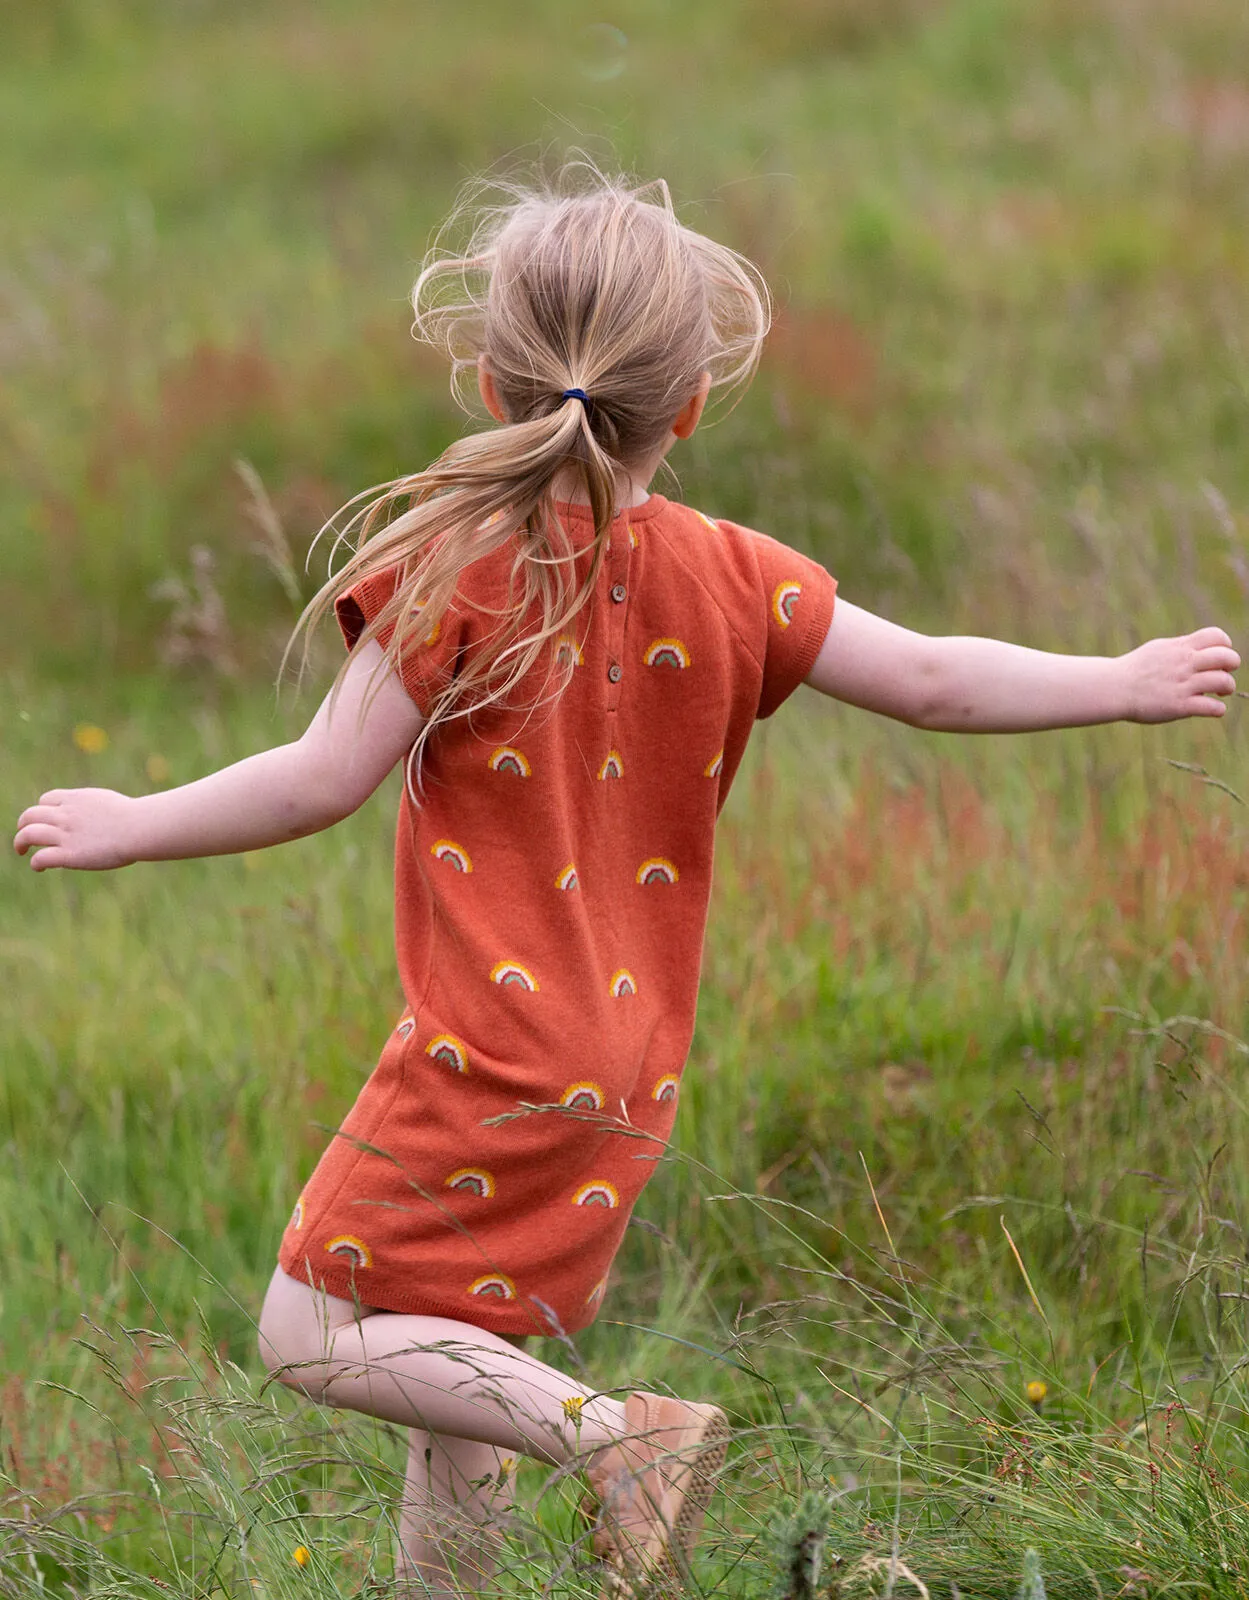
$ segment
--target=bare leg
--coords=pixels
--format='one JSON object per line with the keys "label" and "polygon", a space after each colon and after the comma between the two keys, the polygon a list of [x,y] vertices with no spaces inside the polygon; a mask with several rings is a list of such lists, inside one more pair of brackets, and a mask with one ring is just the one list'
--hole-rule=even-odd
{"label": "bare leg", "polygon": [[260,1318],[259,1339],[262,1358],[275,1377],[322,1403],[354,1410],[398,1424],[480,1442],[560,1466],[627,1433],[623,1403],[598,1394],[495,1333],[449,1318],[378,1311],[311,1289],[278,1269],[271,1282]]}
{"label": "bare leg", "polygon": [[[612,1444],[629,1431],[623,1403],[601,1395],[523,1351],[518,1340],[449,1318],[383,1312],[311,1289],[278,1269],[271,1282],[260,1318],[259,1344],[266,1366],[279,1380],[324,1404],[357,1410],[413,1429],[399,1535],[404,1551],[400,1564],[411,1596],[470,1593],[493,1566],[492,1552],[482,1549],[481,1525],[511,1504],[486,1485],[473,1486],[489,1473],[497,1477],[502,1455],[525,1455],[559,1466]],[[458,1590],[446,1560],[458,1552]],[[449,1521],[461,1526],[458,1539]]]}
{"label": "bare leg", "polygon": [[493,1575],[502,1546],[505,1519],[514,1501],[515,1458],[507,1457],[494,1446],[432,1434],[412,1428],[403,1503],[399,1515],[399,1552],[396,1569],[397,1593],[406,1600],[449,1600],[456,1595],[476,1593]]}

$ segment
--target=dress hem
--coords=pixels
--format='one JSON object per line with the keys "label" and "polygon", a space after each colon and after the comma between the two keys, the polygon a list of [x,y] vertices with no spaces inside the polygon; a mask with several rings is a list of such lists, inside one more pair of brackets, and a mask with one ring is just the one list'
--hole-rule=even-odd
{"label": "dress hem", "polygon": [[[406,1314],[441,1316],[499,1334],[554,1338],[556,1332],[536,1307],[527,1307],[522,1297],[514,1303],[514,1312],[493,1314],[483,1305],[485,1315],[473,1318],[465,1316],[463,1306],[405,1287],[399,1275],[368,1269],[364,1276],[350,1266],[328,1265],[313,1273],[305,1257],[283,1246],[277,1257],[280,1268],[298,1281],[347,1301],[357,1300],[371,1309]],[[572,1326],[562,1322],[560,1331],[568,1335],[581,1331],[593,1322],[596,1313]]]}

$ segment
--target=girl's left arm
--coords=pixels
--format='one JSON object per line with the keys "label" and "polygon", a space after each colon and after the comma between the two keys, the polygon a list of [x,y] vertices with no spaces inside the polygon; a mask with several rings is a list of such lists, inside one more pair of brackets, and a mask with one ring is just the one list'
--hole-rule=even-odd
{"label": "girl's left arm", "polygon": [[19,856],[31,851],[30,865],[37,871],[60,867],[102,871],[144,860],[180,859],[258,849],[321,831],[358,809],[412,745],[422,725],[421,715],[397,676],[385,667],[381,646],[372,641],[354,651],[336,697],[328,695],[300,740],[255,755],[193,783],[161,793],[132,798],[104,788],[50,790],[20,816],[14,846]]}
{"label": "girl's left arm", "polygon": [[1223,698],[1233,694],[1240,658],[1223,629],[1208,626],[1182,637],[1154,639],[1119,657],[1068,656],[1043,652],[984,637],[930,637],[904,629],[839,598],[830,629],[806,682],[830,696],[928,730],[975,732],[1023,732],[1125,720],[1159,723],[1191,716],[1223,716]]}

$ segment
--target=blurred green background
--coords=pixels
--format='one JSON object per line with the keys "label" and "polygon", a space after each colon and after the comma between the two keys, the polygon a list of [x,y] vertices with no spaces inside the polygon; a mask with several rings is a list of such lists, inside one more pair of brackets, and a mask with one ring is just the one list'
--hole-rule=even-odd
{"label": "blurred green background", "polygon": [[406,293],[423,252],[466,177],[584,145],[606,163],[669,180],[686,218],[752,255],[774,286],[780,317],[761,380],[732,421],[678,463],[686,493],[819,549],[852,595],[927,620],[1027,628],[1038,642],[1126,642],[1166,590],[1167,616],[1245,603],[1237,520],[1244,490],[1247,103],[1239,76],[1249,24],[1233,3],[796,0],[621,7],[608,21],[558,6],[472,3],[446,14],[411,4],[96,4],[6,8],[3,181],[4,602],[35,627],[5,634],[7,661],[71,679],[151,669],[170,607],[150,586],[185,571],[192,545],[212,551],[237,659],[267,670],[289,618],[283,593],[253,561],[254,502],[233,463],[250,461],[297,551],[348,494],[423,462],[461,428],[441,372],[406,338]]}
{"label": "blurred green background", "polygon": [[[1249,596],[1249,9],[1232,0],[624,0],[603,13],[556,5],[70,0],[0,7],[0,580],[4,798],[13,817],[46,786],[98,782],[133,792],[186,780],[300,729],[339,656],[328,636],[314,649],[309,690],[275,697],[274,674],[299,605],[325,574],[315,532],[350,494],[425,463],[465,426],[440,368],[409,339],[407,290],[466,178],[587,150],[604,165],[667,178],[684,219],[753,257],[773,288],[778,316],[759,377],[738,407],[673,459],[683,497],[813,551],[855,602],[930,632],[984,631],[1044,648],[1106,652],[1217,621],[1244,647]],[[794,1411],[785,1424],[841,1461],[846,1562],[900,1545],[938,1592],[1014,1594],[1025,1543],[1043,1550],[1052,1593],[1116,1592],[1122,1566],[1229,1595],[1246,1532],[1236,1493],[1166,1471],[1148,1420],[1181,1393],[1228,1485],[1244,1467],[1245,1235],[1246,783],[1240,702],[1221,723],[982,740],[916,734],[802,694],[759,739],[726,816],[700,1020],[674,1151],[645,1194],[602,1317],[578,1342],[605,1385],[629,1374],[722,1399],[743,1431],[775,1424],[759,1389],[672,1340],[752,1357]],[[398,999],[389,942],[391,786],[336,833],[257,857],[38,880],[14,859],[0,883],[0,1350],[5,1504],[51,1508],[84,1493],[123,1496],[82,1538],[131,1584],[155,1567],[189,1595],[210,1588],[193,1518],[152,1510],[139,1469],[187,1416],[142,1421],[146,1344],[114,1394],[80,1320],[146,1326],[255,1372],[250,1329],[286,1215],[311,1164],[372,1063]],[[1050,1491],[977,1426],[1017,1427],[1025,1379],[1045,1373],[1063,1450],[1136,1441],[1092,1492]],[[29,1520],[0,1579],[84,1593],[101,1577]],[[871,1314],[799,1313],[810,1272],[849,1274]],[[324,1514],[306,1487],[249,1511],[283,1555],[288,1519]],[[302,1535],[337,1553],[315,1580],[330,1593],[358,1578],[328,1512]],[[914,1342],[993,1359],[962,1394],[938,1358],[915,1367]],[[991,1478],[1004,1513],[963,1514]],[[786,1505],[794,1484],[762,1475],[761,1500]],[[731,1592],[767,1584],[752,1553]]]}

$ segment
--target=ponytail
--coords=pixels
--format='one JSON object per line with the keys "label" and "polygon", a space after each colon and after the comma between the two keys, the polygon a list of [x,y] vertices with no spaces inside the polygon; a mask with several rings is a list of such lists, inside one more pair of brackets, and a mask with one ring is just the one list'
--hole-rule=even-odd
{"label": "ponytail", "polygon": [[[410,770],[419,773],[423,751],[436,728],[485,706],[505,703],[541,659],[549,642],[568,632],[594,591],[615,509],[617,467],[593,435],[589,408],[572,397],[541,416],[456,440],[429,468],[365,492],[343,510],[354,513],[338,530],[330,556],[345,544],[355,551],[305,608],[295,631],[311,634],[343,593],[393,567],[399,576],[392,596],[361,632],[357,644],[388,634],[383,650],[388,666],[399,674],[404,656],[436,632],[453,599],[464,569],[515,542],[508,606],[494,631],[463,665],[453,682],[435,695],[413,749]],[[578,469],[594,518],[594,552],[584,584],[574,587],[575,549],[555,510],[553,482],[567,468]],[[559,664],[552,655],[550,667],[567,677],[572,663]]]}

